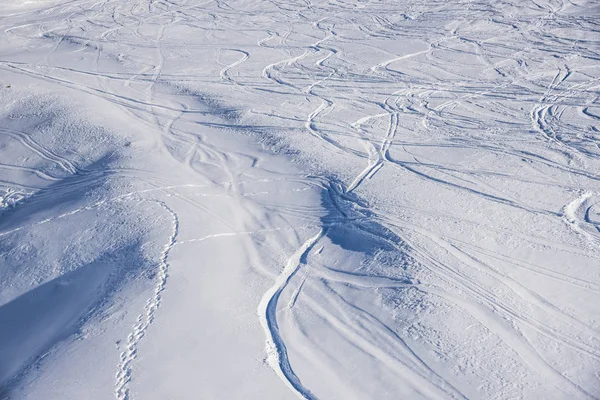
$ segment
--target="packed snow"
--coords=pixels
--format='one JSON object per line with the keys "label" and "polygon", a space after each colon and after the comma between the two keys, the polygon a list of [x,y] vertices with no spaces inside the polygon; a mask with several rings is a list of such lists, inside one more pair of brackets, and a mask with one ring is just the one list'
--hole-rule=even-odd
{"label": "packed snow", "polygon": [[0,12],[0,398],[13,399],[471,399],[600,399],[600,3],[590,0],[234,0],[4,0]]}

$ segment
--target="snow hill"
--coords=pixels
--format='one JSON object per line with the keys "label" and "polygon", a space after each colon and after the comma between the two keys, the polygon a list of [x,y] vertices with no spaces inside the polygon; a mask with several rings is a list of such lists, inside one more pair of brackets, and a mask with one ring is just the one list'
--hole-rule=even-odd
{"label": "snow hill", "polygon": [[600,399],[600,3],[589,0],[4,0],[0,12],[0,399],[340,399]]}

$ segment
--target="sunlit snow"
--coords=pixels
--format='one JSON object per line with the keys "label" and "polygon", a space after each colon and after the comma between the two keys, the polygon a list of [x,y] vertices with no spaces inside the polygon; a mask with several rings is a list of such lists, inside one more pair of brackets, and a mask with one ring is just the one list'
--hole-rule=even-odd
{"label": "sunlit snow", "polygon": [[491,1],[389,0],[3,0],[0,9],[0,399],[277,399],[598,399],[600,393],[600,3],[586,0]]}

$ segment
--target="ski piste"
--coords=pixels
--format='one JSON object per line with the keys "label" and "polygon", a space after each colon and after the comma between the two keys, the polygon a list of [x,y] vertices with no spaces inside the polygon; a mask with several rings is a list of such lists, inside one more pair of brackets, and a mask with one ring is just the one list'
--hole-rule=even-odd
{"label": "ski piste", "polygon": [[379,399],[598,399],[600,391],[600,103],[600,9],[596,1],[574,1],[236,0],[5,0],[0,11],[0,399]]}

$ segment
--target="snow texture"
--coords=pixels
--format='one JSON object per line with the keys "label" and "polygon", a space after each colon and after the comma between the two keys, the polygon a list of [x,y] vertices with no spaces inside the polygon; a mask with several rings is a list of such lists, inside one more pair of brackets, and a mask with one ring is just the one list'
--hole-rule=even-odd
{"label": "snow texture", "polygon": [[0,9],[0,399],[343,399],[600,399],[600,4],[585,0],[487,1],[467,0],[9,0]]}

